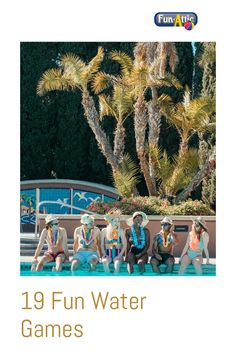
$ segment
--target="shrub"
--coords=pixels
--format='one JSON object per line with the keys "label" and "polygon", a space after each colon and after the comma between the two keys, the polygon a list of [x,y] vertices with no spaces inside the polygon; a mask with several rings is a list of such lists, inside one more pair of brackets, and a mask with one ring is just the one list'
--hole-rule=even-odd
{"label": "shrub", "polygon": [[97,201],[90,204],[87,208],[88,210],[99,214],[103,214],[107,213],[110,209],[115,207],[120,209],[124,215],[130,215],[137,211],[142,211],[149,215],[215,215],[214,211],[211,209],[201,201],[197,200],[192,200],[190,199],[184,202],[178,204],[172,205],[167,200],[156,197],[135,197],[133,198],[124,198],[120,201],[105,202]]}

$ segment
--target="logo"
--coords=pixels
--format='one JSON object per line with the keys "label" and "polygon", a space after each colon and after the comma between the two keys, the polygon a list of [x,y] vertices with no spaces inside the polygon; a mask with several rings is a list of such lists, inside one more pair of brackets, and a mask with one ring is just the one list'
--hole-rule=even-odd
{"label": "logo", "polygon": [[198,19],[197,15],[193,12],[159,12],[155,14],[154,19],[155,24],[160,27],[183,27],[187,30],[193,30],[196,25],[198,21]]}

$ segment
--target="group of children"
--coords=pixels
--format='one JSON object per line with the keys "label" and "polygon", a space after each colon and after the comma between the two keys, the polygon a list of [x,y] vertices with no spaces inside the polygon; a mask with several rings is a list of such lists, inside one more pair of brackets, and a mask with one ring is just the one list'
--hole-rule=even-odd
{"label": "group of children", "polygon": [[[127,262],[127,269],[129,274],[134,273],[134,264],[138,264],[140,274],[145,273],[145,265],[149,260],[148,250],[150,245],[150,231],[145,227],[149,221],[147,215],[142,212],[135,212],[132,217],[126,220],[128,227],[125,231],[120,225],[121,211],[117,209],[112,209],[104,217],[108,225],[101,230],[94,225],[94,217],[88,214],[81,215],[81,226],[77,227],[74,232],[73,257],[71,261],[71,271],[74,272],[82,265],[88,263],[90,270],[95,270],[97,263],[102,262],[105,272],[110,272],[112,262],[115,274],[120,272],[120,266],[123,262]],[[36,271],[41,271],[46,263],[51,262],[55,262],[54,271],[61,271],[63,262],[69,262],[69,255],[67,243],[67,234],[65,228],[59,227],[58,217],[48,214],[45,220],[46,225],[41,234],[33,261],[31,270]],[[180,257],[180,261],[179,274],[184,274],[187,266],[192,263],[198,275],[202,274],[202,268],[203,258],[202,254],[204,250],[207,261],[209,264],[209,257],[208,246],[209,238],[206,223],[202,217],[197,217],[194,221],[185,246]],[[172,273],[175,261],[173,254],[174,247],[179,242],[173,230],[174,226],[171,218],[166,216],[161,222],[161,229],[154,237],[151,250],[152,254],[150,260],[153,272],[160,273],[160,265],[165,263],[165,273]],[[48,248],[39,262],[38,258],[46,241]]]}

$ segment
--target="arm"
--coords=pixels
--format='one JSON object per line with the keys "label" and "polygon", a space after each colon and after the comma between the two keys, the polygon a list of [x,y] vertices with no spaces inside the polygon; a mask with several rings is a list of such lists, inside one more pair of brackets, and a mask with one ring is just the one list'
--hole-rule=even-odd
{"label": "arm", "polygon": [[208,245],[209,241],[209,234],[206,232],[204,232],[203,236],[204,252],[206,256],[206,264],[210,264],[209,259]]}
{"label": "arm", "polygon": [[120,257],[122,258],[124,254],[126,249],[127,249],[127,240],[124,234],[124,232],[121,228],[120,232],[121,230],[121,234],[122,246],[123,246],[121,251],[119,255],[119,257]]}
{"label": "arm", "polygon": [[67,242],[67,234],[66,229],[63,229],[62,240],[62,247],[65,254],[67,260],[69,260],[69,254]]}
{"label": "arm", "polygon": [[125,232],[126,245],[125,254],[125,262],[127,262],[127,259],[130,248],[130,243],[128,241],[129,233],[129,229],[126,229]]}
{"label": "arm", "polygon": [[162,260],[162,258],[158,253],[158,243],[156,238],[155,236],[153,243],[152,249],[152,253],[158,260]]}
{"label": "arm", "polygon": [[180,261],[179,259],[180,262],[182,258],[186,253],[189,247],[190,240],[190,236],[189,234],[185,245],[180,257]]}
{"label": "arm", "polygon": [[43,230],[41,234],[37,248],[35,252],[34,259],[35,260],[37,260],[38,256],[39,256],[45,242],[47,231],[48,230],[44,229]]}
{"label": "arm", "polygon": [[77,231],[77,227],[74,232],[74,239],[73,250],[74,254],[77,252],[78,248],[78,242]]}
{"label": "arm", "polygon": [[137,258],[141,258],[146,252],[147,254],[147,251],[150,245],[150,234],[149,230],[145,228],[144,230],[145,230],[146,241],[145,246],[145,247],[142,252],[136,255]]}
{"label": "arm", "polygon": [[102,254],[101,245],[101,233],[99,229],[98,230],[97,235],[96,235],[97,251],[100,258],[102,258],[103,252]]}
{"label": "arm", "polygon": [[106,233],[105,229],[102,229],[100,236],[101,240],[101,258],[104,257],[106,257],[105,248],[105,231]]}
{"label": "arm", "polygon": [[176,244],[177,246],[179,242],[179,238],[177,234],[173,232],[172,235],[174,243],[174,247]]}

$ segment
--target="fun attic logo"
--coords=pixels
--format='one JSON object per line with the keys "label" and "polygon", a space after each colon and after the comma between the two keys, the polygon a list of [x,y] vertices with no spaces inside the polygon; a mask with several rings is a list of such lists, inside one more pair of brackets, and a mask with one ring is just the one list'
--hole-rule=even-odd
{"label": "fun attic logo", "polygon": [[198,19],[197,15],[193,12],[159,12],[155,14],[154,19],[155,24],[160,27],[183,27],[187,30],[191,30],[194,28],[198,21]]}

